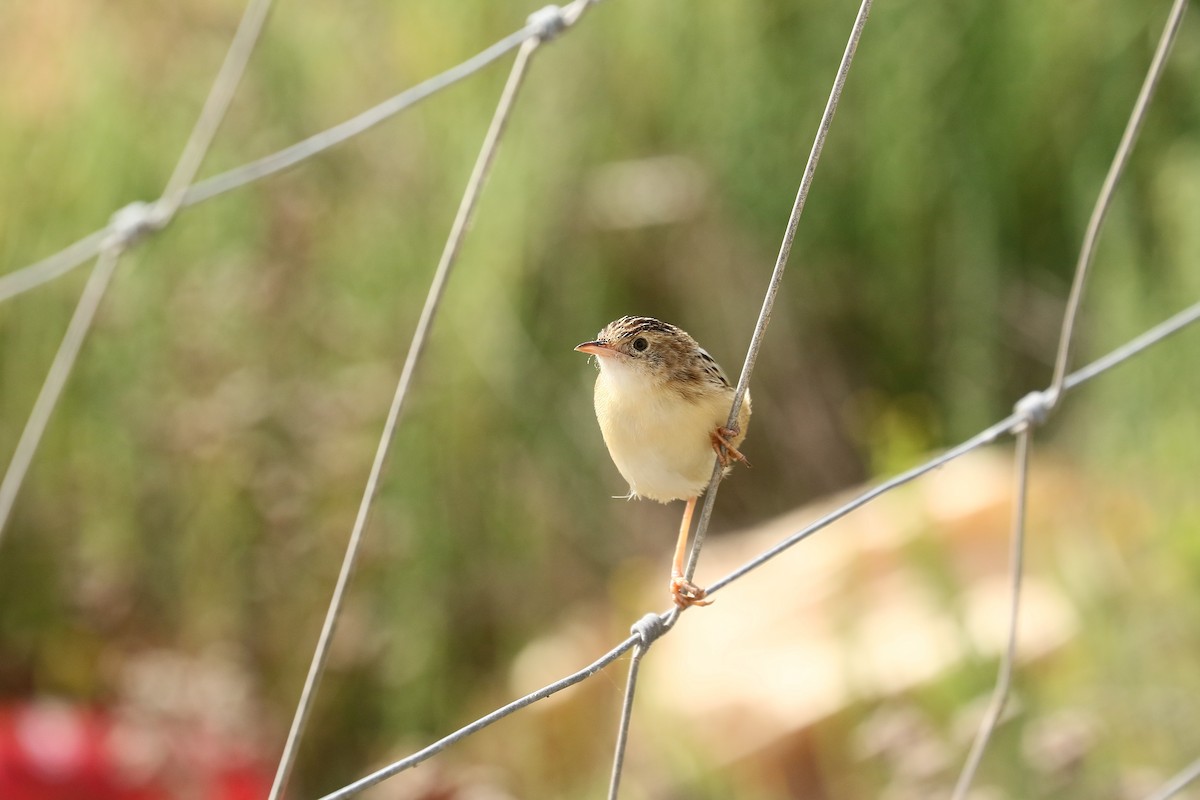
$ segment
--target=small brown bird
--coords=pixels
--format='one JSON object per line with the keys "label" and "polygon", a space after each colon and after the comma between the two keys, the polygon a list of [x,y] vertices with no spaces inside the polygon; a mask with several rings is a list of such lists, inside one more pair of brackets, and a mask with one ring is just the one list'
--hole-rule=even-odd
{"label": "small brown bird", "polygon": [[715,459],[728,471],[733,460],[748,463],[737,447],[745,437],[752,406],[747,391],[734,428],[725,428],[735,392],[718,363],[688,334],[680,328],[649,317],[625,316],[604,327],[594,340],[577,345],[576,350],[595,355],[599,373],[595,387],[595,409],[602,434],[614,463],[630,487],[629,497],[644,497],[664,503],[680,499],[687,501],[676,546],[670,590],[675,603],[682,608],[695,604],[706,605],[705,591],[683,578],[686,547],[696,501],[709,484]]}

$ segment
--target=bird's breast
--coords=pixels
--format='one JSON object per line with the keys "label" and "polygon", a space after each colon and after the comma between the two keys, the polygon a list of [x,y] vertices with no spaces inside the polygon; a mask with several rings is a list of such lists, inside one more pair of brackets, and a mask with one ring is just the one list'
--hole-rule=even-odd
{"label": "bird's breast", "polygon": [[[663,502],[694,497],[702,493],[711,476],[715,457],[710,436],[712,431],[726,422],[733,392],[713,392],[694,399],[685,397],[661,385],[649,382],[623,381],[602,371],[597,380],[595,391],[595,408],[604,439],[615,464],[635,495]],[[748,405],[742,417],[748,416]]]}

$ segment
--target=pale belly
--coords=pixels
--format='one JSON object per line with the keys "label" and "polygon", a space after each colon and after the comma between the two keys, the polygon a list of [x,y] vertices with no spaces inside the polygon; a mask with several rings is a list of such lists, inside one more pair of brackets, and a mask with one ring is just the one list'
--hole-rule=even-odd
{"label": "pale belly", "polygon": [[[707,486],[716,462],[711,440],[711,432],[726,423],[733,390],[695,401],[664,391],[630,393],[625,386],[617,397],[602,378],[597,381],[595,397],[597,415],[606,444],[617,468],[628,483],[633,494],[662,502],[699,496]],[[740,429],[735,445],[744,437],[750,412],[748,394],[739,417]]]}

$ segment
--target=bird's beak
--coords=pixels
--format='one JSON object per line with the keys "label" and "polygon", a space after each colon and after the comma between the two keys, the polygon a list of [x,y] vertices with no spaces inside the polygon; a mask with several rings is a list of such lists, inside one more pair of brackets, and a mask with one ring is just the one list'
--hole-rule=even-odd
{"label": "bird's beak", "polygon": [[582,343],[576,346],[574,350],[585,353],[603,357],[609,357],[615,355],[615,352],[609,344],[599,340]]}

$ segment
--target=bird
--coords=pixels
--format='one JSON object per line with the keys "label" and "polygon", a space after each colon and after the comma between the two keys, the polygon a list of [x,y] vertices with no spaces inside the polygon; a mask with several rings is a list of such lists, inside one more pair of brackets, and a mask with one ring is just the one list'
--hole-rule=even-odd
{"label": "bird", "polygon": [[645,498],[665,503],[685,499],[686,504],[675,549],[669,592],[679,608],[710,604],[705,591],[684,577],[684,558],[695,505],[712,477],[715,460],[728,475],[735,460],[750,465],[738,448],[746,436],[751,410],[750,394],[746,393],[734,426],[726,427],[736,392],[718,363],[685,330],[650,316],[624,316],[603,327],[594,340],[581,343],[573,349],[594,356],[598,372],[594,393],[595,413],[612,461],[629,485],[628,498]]}

